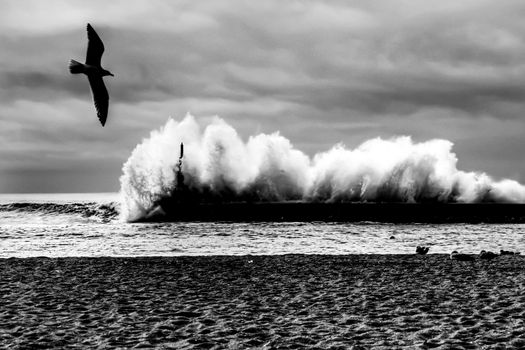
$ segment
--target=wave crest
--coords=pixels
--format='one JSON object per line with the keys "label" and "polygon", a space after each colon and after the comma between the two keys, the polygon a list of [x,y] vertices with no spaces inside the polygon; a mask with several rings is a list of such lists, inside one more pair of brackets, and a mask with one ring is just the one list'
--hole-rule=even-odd
{"label": "wave crest", "polygon": [[75,214],[83,216],[83,217],[96,218],[106,222],[115,219],[119,216],[118,203],[107,203],[103,204],[97,203],[25,203],[13,203],[0,205],[0,211],[12,211],[31,212],[51,214]]}

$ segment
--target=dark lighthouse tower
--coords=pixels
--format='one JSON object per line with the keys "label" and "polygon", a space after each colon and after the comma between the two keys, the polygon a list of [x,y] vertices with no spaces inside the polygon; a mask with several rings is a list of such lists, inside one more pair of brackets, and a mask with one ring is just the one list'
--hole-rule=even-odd
{"label": "dark lighthouse tower", "polygon": [[183,163],[182,164],[184,153],[184,147],[182,142],[181,141],[180,148],[180,153],[177,170],[176,177],[176,191],[179,191],[184,189],[185,188],[184,181],[184,176],[182,171],[182,167]]}

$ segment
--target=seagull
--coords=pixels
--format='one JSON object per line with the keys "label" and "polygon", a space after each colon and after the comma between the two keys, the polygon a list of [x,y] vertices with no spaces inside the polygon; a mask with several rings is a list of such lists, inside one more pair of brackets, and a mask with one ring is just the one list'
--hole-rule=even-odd
{"label": "seagull", "polygon": [[521,253],[519,252],[509,251],[505,250],[500,250],[500,255],[518,255]]}
{"label": "seagull", "polygon": [[417,246],[416,249],[416,253],[420,255],[426,255],[428,253],[429,249],[429,247],[421,246]]}
{"label": "seagull", "polygon": [[453,251],[450,255],[450,259],[454,260],[465,261],[472,261],[476,259],[472,256],[471,255],[458,253],[457,251]]}
{"label": "seagull", "polygon": [[101,65],[101,58],[104,51],[104,46],[102,41],[91,25],[88,22],[87,26],[88,44],[85,64],[83,64],[74,60],[70,60],[69,67],[70,74],[78,74],[82,73],[87,75],[89,81],[98,118],[103,126],[105,125],[107,118],[109,102],[109,95],[103,81],[103,76],[115,76],[110,72],[102,68]]}
{"label": "seagull", "polygon": [[479,258],[482,259],[487,260],[491,260],[497,257],[498,255],[490,251],[488,251],[482,250],[479,255]]}

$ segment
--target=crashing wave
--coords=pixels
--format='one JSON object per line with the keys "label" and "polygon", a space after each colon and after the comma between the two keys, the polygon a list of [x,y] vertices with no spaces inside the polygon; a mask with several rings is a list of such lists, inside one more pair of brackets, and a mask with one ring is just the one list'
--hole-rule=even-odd
{"label": "crashing wave", "polygon": [[[439,139],[416,143],[406,136],[386,140],[379,138],[368,140],[355,149],[349,149],[340,144],[311,158],[294,147],[289,140],[278,133],[251,135],[245,143],[233,127],[217,117],[203,129],[192,116],[188,115],[182,121],[168,120],[165,126],[153,132],[136,147],[123,167],[121,179],[121,213],[124,219],[131,221],[143,218],[156,209],[161,201],[174,200],[182,194],[178,190],[181,184],[185,187],[184,198],[190,198],[194,202],[232,202],[239,201],[262,202],[296,201],[317,202],[403,202],[414,203],[424,202],[467,203],[494,202],[518,203],[525,202],[525,187],[514,180],[495,181],[485,173],[461,171],[457,169],[457,157],[452,151],[453,145],[450,141]],[[181,169],[185,184],[177,183],[180,143],[185,145],[184,163]]]}

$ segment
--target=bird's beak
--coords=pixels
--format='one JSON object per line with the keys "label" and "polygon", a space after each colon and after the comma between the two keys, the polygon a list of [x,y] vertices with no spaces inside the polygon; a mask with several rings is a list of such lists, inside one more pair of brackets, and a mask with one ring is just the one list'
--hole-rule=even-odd
{"label": "bird's beak", "polygon": [[114,74],[110,73],[110,76],[114,77]]}

